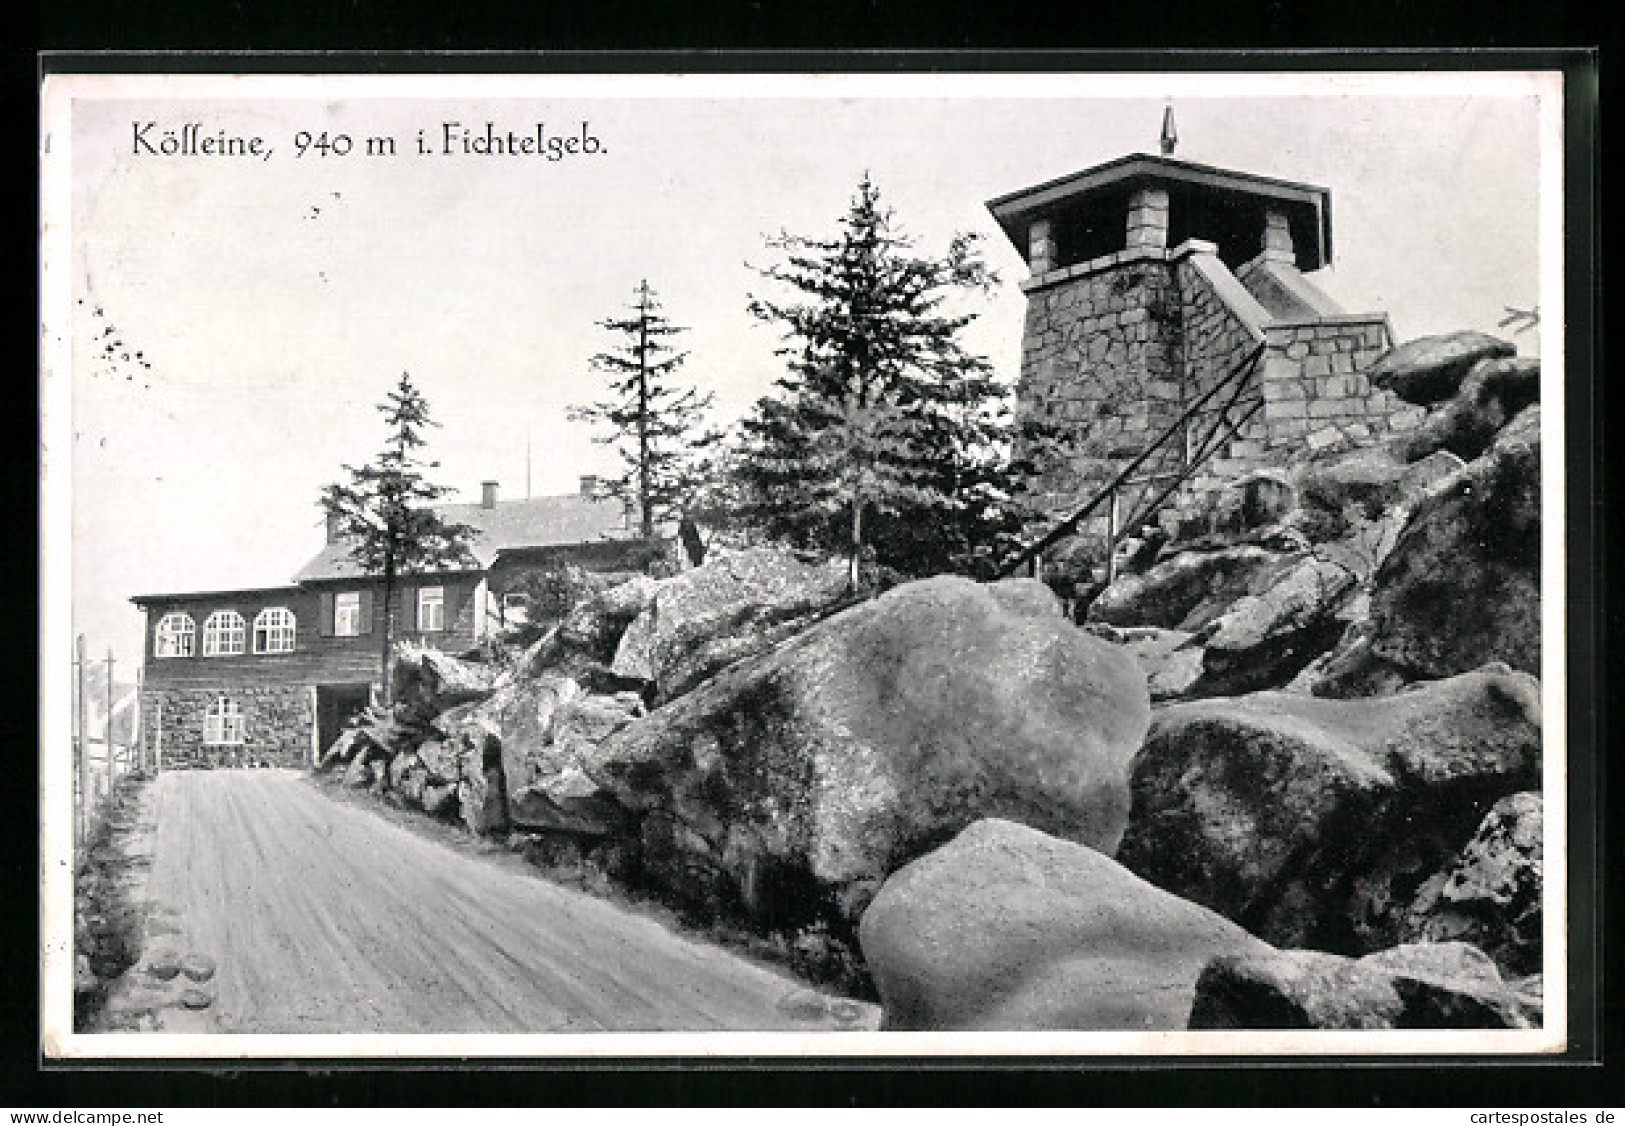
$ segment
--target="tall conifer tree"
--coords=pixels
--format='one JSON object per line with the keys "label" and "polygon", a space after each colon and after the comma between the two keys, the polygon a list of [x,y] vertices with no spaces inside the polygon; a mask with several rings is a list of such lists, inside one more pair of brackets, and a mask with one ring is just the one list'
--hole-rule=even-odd
{"label": "tall conifer tree", "polygon": [[601,320],[600,326],[622,338],[614,349],[596,354],[590,362],[593,369],[609,376],[609,399],[571,408],[570,418],[600,425],[608,431],[594,440],[616,446],[626,470],[605,483],[610,494],[631,501],[638,508],[641,536],[652,539],[657,522],[680,517],[686,499],[695,486],[695,452],[714,439],[700,431],[704,414],[714,397],[676,384],[673,377],[689,355],[673,347],[672,338],[689,330],[673,324],[663,315],[654,290],[645,279],[639,284],[630,316]]}
{"label": "tall conifer tree", "polygon": [[395,628],[394,594],[399,576],[473,562],[468,545],[475,530],[468,525],[444,520],[431,506],[451,490],[428,481],[422,471],[438,467],[438,462],[423,460],[415,453],[427,443],[422,433],[433,425],[427,401],[404,372],[398,384],[376,408],[385,416],[389,436],[371,463],[359,468],[343,465],[349,481],[325,486],[319,502],[341,537],[351,544],[350,556],[366,575],[381,578],[384,615],[380,657],[380,675],[384,702],[390,702],[390,664]]}

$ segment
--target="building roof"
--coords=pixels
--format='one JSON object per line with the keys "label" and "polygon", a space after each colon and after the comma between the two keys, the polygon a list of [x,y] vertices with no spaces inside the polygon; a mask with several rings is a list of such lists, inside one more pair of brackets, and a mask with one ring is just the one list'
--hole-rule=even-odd
{"label": "building roof", "polygon": [[[574,494],[497,502],[489,509],[479,503],[440,505],[435,508],[444,520],[471,525],[477,531],[471,546],[480,570],[488,568],[502,550],[574,545],[635,538],[636,533],[623,502],[615,497]],[[363,577],[363,570],[351,559],[349,542],[328,543],[293,576],[296,583]]]}
{"label": "building roof", "polygon": [[[990,200],[986,205],[1016,248],[1026,255],[1029,226],[1033,221],[1102,206],[1117,208],[1128,191],[1140,186],[1156,185],[1184,197],[1204,196],[1229,209],[1269,207],[1284,212],[1291,221],[1300,269],[1309,272],[1332,262],[1330,195],[1328,188],[1147,154],[1132,154]],[[1193,230],[1194,237],[1211,238],[1211,234]]]}
{"label": "building roof", "polygon": [[291,594],[298,590],[297,586],[282,584],[274,586],[241,588],[225,590],[195,591],[141,594],[131,596],[130,601],[140,607],[190,600],[250,599]]}

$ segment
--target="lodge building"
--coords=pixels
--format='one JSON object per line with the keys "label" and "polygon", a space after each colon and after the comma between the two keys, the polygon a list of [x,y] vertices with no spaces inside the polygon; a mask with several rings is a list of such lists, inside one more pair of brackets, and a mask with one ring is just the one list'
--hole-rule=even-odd
{"label": "lodge building", "polygon": [[[366,576],[350,557],[350,546],[329,523],[327,542],[285,585],[249,589],[137,595],[132,601],[147,614],[141,724],[146,755],[166,768],[244,762],[295,765],[311,762],[378,692],[384,617],[381,579]],[[635,569],[651,549],[639,536],[633,515],[622,501],[604,495],[595,478],[585,476],[577,494],[500,502],[495,482],[485,482],[480,503],[437,506],[441,517],[473,527],[470,565],[401,576],[392,595],[397,639],[454,653],[466,652],[533,609],[516,589],[528,575],[570,564],[595,572]]]}

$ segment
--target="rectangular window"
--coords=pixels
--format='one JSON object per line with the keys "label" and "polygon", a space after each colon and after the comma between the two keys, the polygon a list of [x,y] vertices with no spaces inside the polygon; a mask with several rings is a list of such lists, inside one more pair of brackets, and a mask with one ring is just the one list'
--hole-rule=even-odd
{"label": "rectangular window", "polygon": [[239,745],[244,743],[244,727],[240,701],[222,695],[211,702],[206,712],[204,721],[203,742],[207,745]]}
{"label": "rectangular window", "polygon": [[421,587],[418,593],[417,612],[418,629],[423,632],[435,632],[444,631],[444,587]]}
{"label": "rectangular window", "polygon": [[506,624],[511,626],[527,624],[529,619],[529,599],[526,594],[509,592],[502,595],[502,621]]}
{"label": "rectangular window", "polygon": [[339,636],[358,636],[360,632],[360,592],[345,592],[337,594],[334,600],[334,635]]}

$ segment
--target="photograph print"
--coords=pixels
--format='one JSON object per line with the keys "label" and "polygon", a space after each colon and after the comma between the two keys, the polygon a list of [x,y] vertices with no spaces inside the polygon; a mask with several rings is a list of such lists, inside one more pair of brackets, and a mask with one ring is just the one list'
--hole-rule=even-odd
{"label": "photograph print", "polygon": [[42,1049],[48,1058],[1532,1055],[1570,1044],[1565,704],[1562,74],[1440,71],[1418,74],[202,75],[50,73],[42,92]]}

